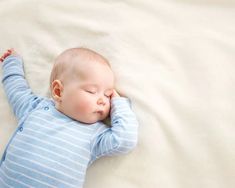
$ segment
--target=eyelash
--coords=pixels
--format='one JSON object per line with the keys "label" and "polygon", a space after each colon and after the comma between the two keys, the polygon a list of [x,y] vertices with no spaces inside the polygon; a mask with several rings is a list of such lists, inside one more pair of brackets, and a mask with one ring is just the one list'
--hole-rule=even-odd
{"label": "eyelash", "polygon": [[95,94],[97,92],[89,91],[85,91],[92,94]]}
{"label": "eyelash", "polygon": [[[97,92],[89,91],[85,91],[91,94],[95,94]],[[104,95],[109,98],[112,96],[110,95]]]}

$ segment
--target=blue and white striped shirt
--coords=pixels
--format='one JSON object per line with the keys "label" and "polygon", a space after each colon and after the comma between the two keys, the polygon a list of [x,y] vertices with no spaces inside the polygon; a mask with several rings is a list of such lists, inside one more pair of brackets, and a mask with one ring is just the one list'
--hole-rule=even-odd
{"label": "blue and white striped shirt", "polygon": [[112,155],[126,153],[133,149],[136,145],[137,141],[137,135],[138,123],[135,115],[131,109],[130,99],[122,97],[116,97],[111,100],[111,127],[106,126],[103,122],[99,122],[89,125],[76,121],[58,111],[52,99],[40,97],[34,94],[29,87],[24,76],[23,63],[21,57],[12,56],[8,56],[3,63],[3,76],[2,81],[10,104],[18,121],[18,127],[9,142],[2,157],[0,165],[0,188],[11,187],[16,188],[41,187],[60,188],[79,188],[83,185],[87,168],[93,161],[102,156]]}

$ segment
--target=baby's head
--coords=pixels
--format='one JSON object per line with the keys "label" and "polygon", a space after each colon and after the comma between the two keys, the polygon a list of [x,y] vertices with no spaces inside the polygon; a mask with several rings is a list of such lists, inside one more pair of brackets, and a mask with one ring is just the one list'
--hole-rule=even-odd
{"label": "baby's head", "polygon": [[110,109],[110,99],[113,92],[114,86],[114,75],[108,62],[103,56],[89,49],[85,48],[73,48],[67,50],[62,53],[55,59],[55,63],[51,73],[50,84],[51,94],[53,99],[54,99],[57,110],[74,119],[81,122],[90,124],[99,121],[103,120],[109,115]]}

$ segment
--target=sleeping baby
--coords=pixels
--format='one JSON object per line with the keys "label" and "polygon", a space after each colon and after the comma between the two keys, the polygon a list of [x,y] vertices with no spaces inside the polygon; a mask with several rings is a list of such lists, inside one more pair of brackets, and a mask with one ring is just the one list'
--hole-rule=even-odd
{"label": "sleeping baby", "polygon": [[[7,97],[15,115],[18,121],[17,129],[11,138],[2,157],[0,164],[0,187],[26,188],[30,187],[49,188],[82,188],[87,168],[97,159],[103,156],[108,156],[126,153],[132,150],[137,145],[137,135],[138,123],[135,115],[131,108],[131,104],[130,99],[120,96],[115,89],[115,81],[114,74],[108,61],[101,55],[87,48],[71,48],[60,54],[55,60],[54,66],[51,73],[50,84],[51,98],[41,97],[34,94],[29,87],[24,75],[23,64],[22,58],[12,49],[7,51],[1,58],[3,71],[2,80]],[[110,116],[111,126],[107,126],[103,121]]]}

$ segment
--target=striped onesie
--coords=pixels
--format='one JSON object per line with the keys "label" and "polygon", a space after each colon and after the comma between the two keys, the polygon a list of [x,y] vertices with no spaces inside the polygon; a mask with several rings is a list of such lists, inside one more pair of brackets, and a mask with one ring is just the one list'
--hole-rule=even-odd
{"label": "striped onesie", "polygon": [[135,147],[137,142],[137,135],[138,123],[135,115],[131,109],[131,104],[129,99],[124,97],[116,97],[111,99],[111,127],[106,126],[103,122],[98,122],[88,125],[74,120],[60,112],[56,109],[54,101],[50,98],[41,97],[34,94],[29,87],[24,76],[23,63],[21,58],[11,55],[5,59],[2,66],[3,70],[3,76],[2,80],[9,102],[18,121],[17,129],[11,138],[5,150],[0,163],[0,188],[6,188],[10,187],[17,188],[26,188],[30,187],[49,188],[81,188],[83,185],[87,168],[94,161],[99,157],[127,153]]}

